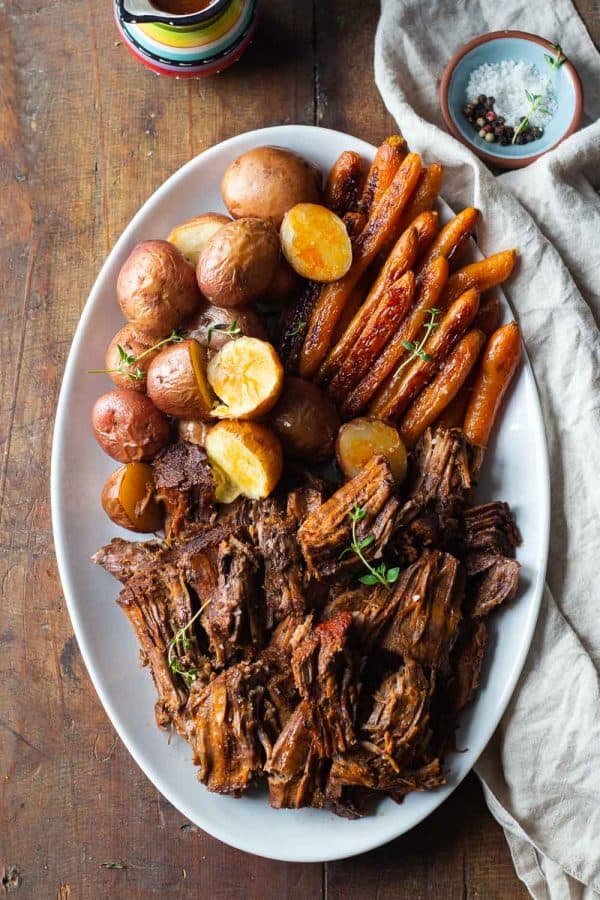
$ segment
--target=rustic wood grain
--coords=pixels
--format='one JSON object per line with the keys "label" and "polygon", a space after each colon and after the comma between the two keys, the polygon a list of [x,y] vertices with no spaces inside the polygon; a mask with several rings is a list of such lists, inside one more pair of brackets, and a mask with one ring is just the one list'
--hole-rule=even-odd
{"label": "rustic wood grain", "polygon": [[[143,69],[118,42],[108,0],[6,0],[0,7],[0,203],[2,212],[0,286],[2,325],[0,332],[0,581],[3,599],[0,626],[0,890],[22,898],[88,900],[111,898],[278,898],[518,898],[528,896],[515,875],[501,831],[488,814],[475,778],[469,778],[445,805],[412,833],[368,855],[322,867],[273,863],[232,850],[193,827],[160,796],[135,765],[111,727],[88,680],[68,619],[53,556],[48,489],[53,414],[64,364],[77,320],[102,259],[136,209],[169,174],[199,150],[243,130],[286,122],[313,123],[349,131],[376,143],[394,128],[372,82],[372,40],[378,13],[376,0],[325,3],[278,0],[263,4],[263,20],[256,41],[240,64],[216,79],[186,83],[160,78]],[[579,0],[577,5],[596,41],[600,35],[597,0]]]}

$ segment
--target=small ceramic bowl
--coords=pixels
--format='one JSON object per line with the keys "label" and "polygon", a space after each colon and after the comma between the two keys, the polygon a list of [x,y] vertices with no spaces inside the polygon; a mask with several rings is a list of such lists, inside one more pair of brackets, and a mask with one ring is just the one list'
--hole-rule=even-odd
{"label": "small ceramic bowl", "polygon": [[[440,101],[443,118],[449,131],[487,163],[500,168],[513,169],[524,167],[571,135],[580,125],[583,109],[583,90],[577,70],[568,59],[553,71],[545,59],[545,53],[555,58],[556,52],[550,42],[538,36],[520,31],[498,31],[483,35],[465,44],[452,58],[445,69],[440,86]],[[465,95],[470,73],[484,63],[496,63],[503,60],[523,61],[535,65],[541,75],[550,75],[558,106],[551,120],[546,124],[542,137],[527,144],[502,146],[496,143],[488,143],[480,137],[464,115],[463,109],[467,101],[473,99]]]}

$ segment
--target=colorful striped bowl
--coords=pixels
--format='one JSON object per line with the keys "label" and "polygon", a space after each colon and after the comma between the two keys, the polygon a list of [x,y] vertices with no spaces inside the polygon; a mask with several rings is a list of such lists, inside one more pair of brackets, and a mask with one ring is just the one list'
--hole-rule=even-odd
{"label": "colorful striped bowl", "polygon": [[143,17],[144,21],[133,21],[132,16],[124,11],[123,5],[127,0],[115,0],[115,19],[123,42],[138,59],[155,72],[176,77],[199,77],[218,73],[234,63],[242,54],[251,41],[256,23],[257,0],[231,0],[224,6],[219,3],[219,11],[209,19],[200,24],[184,26],[173,24],[158,12],[155,19],[150,22],[148,16]]}

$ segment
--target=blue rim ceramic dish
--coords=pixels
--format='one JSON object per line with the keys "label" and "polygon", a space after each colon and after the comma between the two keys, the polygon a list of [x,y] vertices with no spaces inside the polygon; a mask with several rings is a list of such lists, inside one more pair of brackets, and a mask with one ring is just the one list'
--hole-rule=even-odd
{"label": "blue rim ceramic dish", "polygon": [[[445,69],[440,86],[440,101],[442,114],[447,128],[456,138],[469,147],[488,164],[505,169],[512,169],[524,167],[571,135],[580,125],[583,109],[583,90],[577,70],[568,59],[553,70],[544,56],[556,57],[556,50],[552,43],[538,36],[520,31],[496,31],[476,38],[464,45],[452,58]],[[542,137],[528,144],[503,146],[496,143],[488,143],[480,137],[465,117],[463,109],[469,99],[466,89],[471,72],[484,63],[493,64],[505,60],[521,61],[535,65],[539,72],[550,77],[558,108],[545,127]]]}

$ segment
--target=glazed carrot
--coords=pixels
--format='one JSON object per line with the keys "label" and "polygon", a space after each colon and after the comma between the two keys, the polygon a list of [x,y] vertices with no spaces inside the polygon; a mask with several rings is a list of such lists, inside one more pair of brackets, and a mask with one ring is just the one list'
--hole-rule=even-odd
{"label": "glazed carrot", "polygon": [[[435,424],[445,428],[462,428],[463,423],[473,383],[475,373],[471,372],[453,399],[443,411]],[[473,322],[473,328],[480,330],[488,338],[497,327],[501,310],[500,303],[497,297],[491,297],[481,301],[479,310]]]}
{"label": "glazed carrot", "polygon": [[391,183],[399,166],[407,153],[407,143],[400,135],[392,135],[378,148],[366,178],[363,190],[357,206],[357,210],[368,216],[375,205],[381,198]]}
{"label": "glazed carrot", "polygon": [[277,347],[278,353],[287,374],[296,374],[297,370],[300,352],[306,331],[310,312],[318,300],[323,285],[313,281],[308,281],[296,303],[285,310],[280,323],[280,334]]}
{"label": "glazed carrot", "polygon": [[342,315],[336,325],[332,338],[332,343],[335,345],[343,336],[360,307],[362,306],[371,286],[372,278],[368,270],[362,277],[354,289]]}
{"label": "glazed carrot", "polygon": [[299,372],[302,377],[309,378],[316,373],[328,350],[333,332],[357,282],[388,240],[413,192],[421,169],[420,157],[416,154],[408,154],[400,166],[389,188],[375,207],[369,221],[354,243],[354,260],[348,273],[341,279],[325,286],[310,316],[308,329],[300,355]]}
{"label": "glazed carrot", "polygon": [[418,183],[414,194],[403,215],[400,225],[400,230],[404,230],[418,216],[422,213],[433,209],[439,193],[443,177],[443,166],[439,164],[434,163],[423,170]]}
{"label": "glazed carrot", "polygon": [[413,227],[416,229],[419,242],[417,253],[417,260],[423,256],[439,231],[439,214],[435,211],[430,210],[422,212],[409,222],[409,227]]}
{"label": "glazed carrot", "polygon": [[435,256],[440,255],[450,260],[456,255],[464,244],[475,227],[479,214],[477,209],[469,207],[463,210],[441,229],[421,263],[421,269]]}
{"label": "glazed carrot", "polygon": [[404,346],[405,342],[413,342],[422,331],[428,310],[435,306],[448,276],[448,262],[442,257],[436,257],[422,273],[417,284],[417,299],[413,309],[402,323],[396,334],[390,340],[376,361],[363,378],[348,395],[342,405],[343,418],[351,418],[363,411],[373,396],[393,370],[406,356],[408,352]]}
{"label": "glazed carrot", "polygon": [[467,438],[474,445],[485,449],[503,397],[511,381],[521,357],[522,349],[520,330],[515,321],[496,330],[489,339],[483,354],[472,389],[464,420],[463,429]]}
{"label": "glazed carrot", "polygon": [[377,358],[382,348],[396,331],[409,310],[413,300],[415,288],[415,280],[413,271],[409,271],[390,286],[389,290],[384,293],[378,306],[359,335],[351,350],[343,360],[334,378],[326,390],[333,399],[339,403],[351,388],[366,372]]}
{"label": "glazed carrot", "polygon": [[400,436],[408,448],[412,448],[423,433],[439,416],[457,394],[466,381],[475,364],[485,342],[485,334],[477,329],[471,329],[463,337],[449,356],[436,376],[421,392],[405,414],[399,428]]}
{"label": "glazed carrot", "polygon": [[[382,298],[394,282],[414,265],[419,246],[419,232],[412,225],[398,239],[370,290],[365,301],[358,310],[339,340],[332,347],[317,374],[317,382],[323,383],[329,380],[350,351],[363,328],[378,306]],[[422,233],[426,232],[426,225],[424,221],[420,224]]]}
{"label": "glazed carrot", "polygon": [[419,392],[434,376],[472,322],[479,308],[479,295],[474,289],[470,289],[460,296],[445,314],[423,347],[424,356],[418,356],[412,361],[400,366],[387,380],[375,397],[369,408],[369,413],[386,421],[395,420],[404,413]]}
{"label": "glazed carrot", "polygon": [[339,216],[343,216],[349,211],[356,208],[362,184],[364,172],[362,160],[359,154],[353,151],[344,151],[335,162],[329,174],[324,193],[325,205]]}
{"label": "glazed carrot", "polygon": [[475,289],[480,293],[497,286],[506,280],[510,275],[516,262],[517,256],[516,251],[511,249],[500,252],[464,267],[453,274],[449,278],[444,292],[440,300],[440,306],[445,309],[465,291],[471,288]]}

